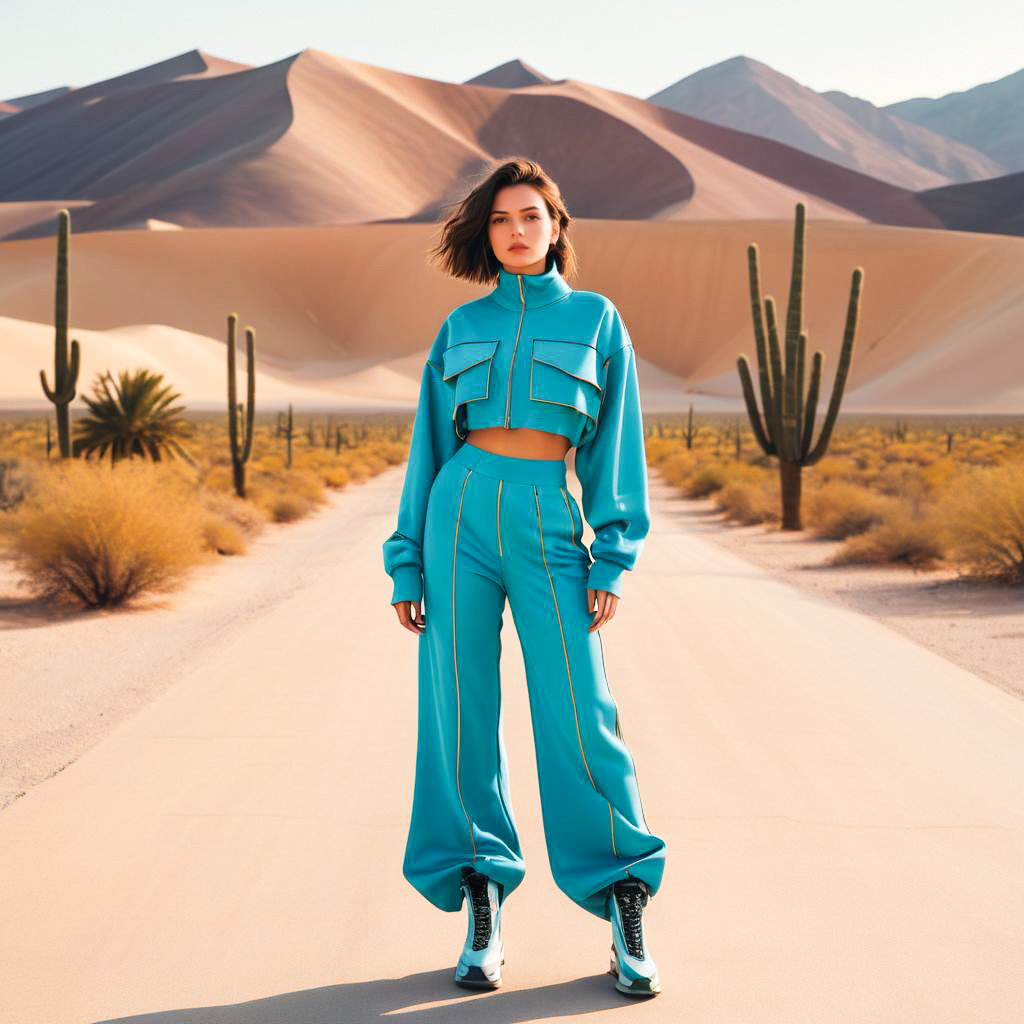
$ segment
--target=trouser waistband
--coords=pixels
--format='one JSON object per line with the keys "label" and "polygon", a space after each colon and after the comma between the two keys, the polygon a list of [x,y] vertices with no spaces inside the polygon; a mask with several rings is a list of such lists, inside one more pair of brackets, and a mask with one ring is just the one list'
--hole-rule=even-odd
{"label": "trouser waistband", "polygon": [[452,457],[452,461],[484,475],[515,482],[554,485],[565,485],[567,478],[567,467],[564,459],[532,459],[492,453],[464,441]]}

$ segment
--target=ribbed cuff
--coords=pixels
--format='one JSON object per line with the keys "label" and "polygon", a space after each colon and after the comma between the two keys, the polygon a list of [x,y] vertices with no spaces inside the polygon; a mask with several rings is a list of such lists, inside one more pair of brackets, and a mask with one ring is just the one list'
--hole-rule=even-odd
{"label": "ribbed cuff", "polygon": [[421,602],[423,595],[423,583],[421,570],[415,565],[408,564],[397,566],[392,573],[393,585],[393,592],[391,603],[393,605],[401,601]]}
{"label": "ribbed cuff", "polygon": [[605,590],[621,598],[622,586],[622,575],[626,570],[619,564],[605,560],[597,559],[590,568],[588,582],[588,587],[594,590]]}

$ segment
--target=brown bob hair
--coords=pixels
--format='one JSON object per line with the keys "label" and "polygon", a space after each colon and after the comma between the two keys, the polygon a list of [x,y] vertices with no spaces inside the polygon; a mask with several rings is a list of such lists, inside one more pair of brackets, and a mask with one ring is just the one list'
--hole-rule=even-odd
{"label": "brown bob hair", "polygon": [[442,225],[440,242],[429,251],[430,258],[451,276],[485,284],[497,281],[502,264],[495,255],[489,241],[489,219],[498,190],[510,185],[527,184],[536,188],[544,199],[551,218],[559,223],[559,238],[549,248],[560,273],[567,281],[576,276],[578,267],[577,257],[567,232],[571,219],[558,186],[538,162],[523,157],[512,157],[496,165],[491,164],[481,172],[471,190],[462,200],[447,206],[455,208]]}

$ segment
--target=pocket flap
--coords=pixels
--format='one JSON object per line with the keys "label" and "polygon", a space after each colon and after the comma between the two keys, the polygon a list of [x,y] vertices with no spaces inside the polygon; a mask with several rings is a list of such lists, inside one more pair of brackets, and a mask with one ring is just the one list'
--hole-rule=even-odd
{"label": "pocket flap", "polygon": [[556,339],[546,339],[536,338],[533,342],[533,357],[536,361],[550,364],[567,374],[591,385],[601,392],[599,368],[599,352],[595,347],[587,343]]}
{"label": "pocket flap", "polygon": [[443,379],[447,380],[474,365],[492,357],[499,343],[497,339],[456,343],[449,346],[443,354]]}

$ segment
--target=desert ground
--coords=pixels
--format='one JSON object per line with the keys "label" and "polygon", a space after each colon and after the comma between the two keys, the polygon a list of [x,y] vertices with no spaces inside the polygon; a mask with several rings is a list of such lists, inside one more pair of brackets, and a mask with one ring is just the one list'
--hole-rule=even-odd
{"label": "desert ground", "polygon": [[[501,669],[512,792],[529,874],[505,907],[506,981],[498,992],[476,995],[457,989],[449,978],[465,934],[464,914],[441,914],[403,880],[401,864],[412,791],[416,719],[416,638],[397,624],[380,558],[405,470],[397,467],[338,494],[313,518],[269,534],[247,556],[200,573],[182,592],[135,611],[60,621],[18,619],[6,576],[3,647],[13,714],[5,728],[24,733],[22,790],[0,813],[0,959],[6,984],[0,1020],[28,1024],[70,1020],[201,1021],[562,1020],[610,1016],[627,1003],[606,975],[609,928],[559,893],[547,868],[522,657],[507,608]],[[1024,995],[1017,954],[1024,939],[1024,801],[1024,701],[882,620],[766,570],[712,538],[686,502],[652,478],[652,533],[613,620],[602,629],[609,676],[634,758],[648,822],[668,846],[664,883],[644,915],[647,938],[665,989],[641,1011],[651,1020],[1017,1022]]]}

